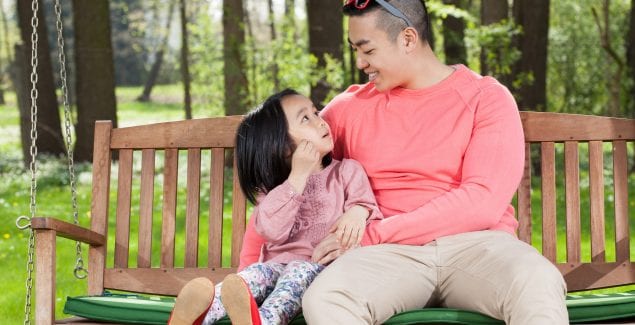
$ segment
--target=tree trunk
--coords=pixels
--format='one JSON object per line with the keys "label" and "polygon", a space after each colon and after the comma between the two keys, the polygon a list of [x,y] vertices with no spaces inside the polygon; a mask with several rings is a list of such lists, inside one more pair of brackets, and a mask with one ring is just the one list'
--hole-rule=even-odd
{"label": "tree trunk", "polygon": [[[307,0],[307,9],[309,32],[309,52],[318,59],[318,68],[322,69],[326,67],[326,63],[324,56],[327,54],[343,63],[343,41],[340,35],[343,35],[343,16],[341,13],[341,6],[342,2],[339,0]],[[327,82],[325,78],[321,78],[316,84],[311,86],[311,100],[320,108],[332,87]]]}
{"label": "tree trunk", "polygon": [[155,60],[152,65],[142,93],[137,99],[138,101],[142,102],[146,102],[150,100],[151,92],[158,78],[164,57],[165,50],[168,44],[171,23],[174,9],[174,0],[169,0],[167,19],[165,23],[165,29],[162,30],[161,35],[162,39],[158,49],[155,55]]}
{"label": "tree trunk", "polygon": [[621,79],[625,64],[622,59],[613,47],[611,42],[610,19],[610,0],[604,0],[602,4],[602,17],[600,18],[595,7],[592,7],[592,12],[598,29],[601,45],[609,59],[616,65],[615,70],[610,69],[606,69],[605,72],[607,79],[607,89],[610,94],[609,99],[608,111],[605,114],[616,117],[621,116],[621,107],[620,103],[621,99]]}
{"label": "tree trunk", "polygon": [[192,119],[191,95],[190,88],[190,83],[189,62],[188,57],[189,53],[188,46],[188,37],[187,22],[188,22],[186,6],[186,0],[180,0],[181,33],[182,40],[181,55],[181,67],[184,90],[184,97],[185,119]]}
{"label": "tree trunk", "polygon": [[[448,15],[443,21],[443,36],[444,42],[445,64],[465,64],[467,61],[467,54],[464,40],[465,28],[465,21],[461,18],[459,18]],[[460,9],[466,9],[466,0],[443,0],[444,4],[452,5]]]}
{"label": "tree trunk", "polygon": [[[630,104],[629,102],[630,116],[635,119],[635,0],[631,0],[630,23],[627,41],[627,64],[630,70],[631,85],[630,92]],[[635,170],[635,165],[632,169]]]}
{"label": "tree trunk", "polygon": [[[481,1],[481,25],[486,26],[492,24],[501,22],[503,20],[508,19],[509,11],[509,6],[507,0],[488,0],[486,1]],[[482,47],[480,56],[481,74],[486,75],[493,73],[488,66],[487,61],[487,49],[483,48]]]}
{"label": "tree trunk", "polygon": [[223,53],[225,66],[224,69],[224,102],[226,115],[237,115],[244,114],[247,110],[247,106],[245,100],[248,94],[247,89],[247,82],[243,46],[245,42],[245,32],[242,22],[245,13],[242,0],[223,0],[223,28],[224,44]]}
{"label": "tree trunk", "polygon": [[94,125],[96,120],[111,120],[117,128],[114,66],[109,15],[109,0],[73,0],[73,18],[75,34],[76,85],[77,95],[77,123],[76,127],[77,141],[75,148],[75,160],[80,161],[91,161],[94,136]]}
{"label": "tree trunk", "polygon": [[[4,41],[2,46],[6,51],[4,58],[9,62],[11,61],[11,57],[10,48],[8,37],[9,37],[7,23],[6,15],[4,9],[4,7],[0,5],[0,21],[3,27],[3,37]],[[9,81],[5,77],[6,73],[7,75],[9,65],[5,63],[2,59],[2,55],[0,50],[0,104],[5,104],[4,92],[5,86],[5,81]]]}
{"label": "tree trunk", "polygon": [[[274,85],[274,92],[280,91],[279,68],[277,62],[277,57],[275,49],[272,54],[271,72]],[[275,22],[275,18],[273,10],[273,5],[272,0],[268,0],[267,3],[269,16],[270,26],[270,35],[271,43],[275,43],[277,37],[276,35]]]}
{"label": "tree trunk", "polygon": [[[245,69],[244,73],[247,80],[257,80],[257,76],[259,75],[258,68],[258,63],[255,55],[262,50],[257,48],[254,34],[252,21],[249,13],[245,11],[243,20],[244,22],[243,26],[245,26],[244,33],[245,31],[246,42],[243,47],[243,54],[250,53],[254,56],[251,61],[251,64],[245,64],[244,69]],[[243,100],[242,104],[255,103],[263,97],[259,92],[258,82],[254,82],[250,84],[248,82],[246,91],[249,96],[248,100]],[[246,57],[242,58],[246,60]]]}
{"label": "tree trunk", "polygon": [[513,8],[515,22],[522,27],[522,34],[518,39],[518,47],[521,52],[521,57],[515,68],[515,77],[526,75],[531,75],[533,82],[522,84],[515,94],[521,109],[540,111],[546,111],[546,72],[549,22],[549,0],[515,0]]}
{"label": "tree trunk", "polygon": [[24,166],[28,166],[30,161],[30,148],[31,142],[30,138],[31,122],[30,105],[31,101],[30,96],[30,87],[29,74],[31,70],[30,65],[30,51],[27,51],[25,44],[15,44],[14,55],[15,53],[14,65],[11,69],[11,77],[15,90],[20,123],[20,136],[23,158],[23,162]]}
{"label": "tree trunk", "polygon": [[[36,101],[37,109],[37,130],[38,136],[36,144],[38,148],[38,152],[56,155],[62,155],[66,152],[61,129],[60,113],[55,92],[55,87],[52,68],[49,45],[47,41],[47,29],[43,7],[39,5],[37,15],[38,19],[37,34],[38,38],[37,47],[38,64],[37,69],[37,85],[38,97]],[[22,43],[24,44],[24,51],[22,55],[26,55],[26,66],[18,68],[24,74],[17,79],[28,84],[16,87],[31,89],[30,75],[32,70],[31,64],[31,37],[32,31],[31,22],[32,14],[31,3],[27,1],[17,1],[17,10]],[[20,108],[20,113],[30,114],[31,98],[27,98],[29,107]],[[20,125],[30,131],[30,115],[28,125]],[[28,143],[22,143],[23,147],[30,147],[30,139]],[[31,160],[24,156],[25,161]],[[21,53],[16,52],[16,56]]]}

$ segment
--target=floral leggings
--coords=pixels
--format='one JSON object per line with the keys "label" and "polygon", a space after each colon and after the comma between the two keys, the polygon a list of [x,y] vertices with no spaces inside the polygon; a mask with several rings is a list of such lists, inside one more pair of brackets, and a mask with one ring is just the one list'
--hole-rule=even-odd
{"label": "floral leggings", "polygon": [[[265,263],[256,263],[249,266],[237,273],[247,284],[254,298],[258,304],[262,325],[275,324],[287,324],[299,311],[301,307],[301,299],[303,294],[314,279],[325,266],[306,261],[293,261],[287,264],[269,262]],[[211,325],[226,315],[220,296],[222,288],[222,282],[215,286],[215,295],[214,300],[204,320],[203,325]]]}

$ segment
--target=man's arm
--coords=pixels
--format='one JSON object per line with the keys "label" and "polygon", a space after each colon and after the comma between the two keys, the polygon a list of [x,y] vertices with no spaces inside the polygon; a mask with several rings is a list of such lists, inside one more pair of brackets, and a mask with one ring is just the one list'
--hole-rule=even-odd
{"label": "man's arm", "polygon": [[489,93],[481,97],[481,101],[475,112],[475,120],[471,139],[463,157],[462,174],[461,182],[459,186],[429,201],[413,211],[373,222],[367,227],[361,245],[384,243],[395,243],[417,245],[424,244],[442,236],[472,231],[489,229],[497,225],[507,209],[522,176],[524,161],[524,140],[522,126],[514,99],[502,85],[490,85]]}

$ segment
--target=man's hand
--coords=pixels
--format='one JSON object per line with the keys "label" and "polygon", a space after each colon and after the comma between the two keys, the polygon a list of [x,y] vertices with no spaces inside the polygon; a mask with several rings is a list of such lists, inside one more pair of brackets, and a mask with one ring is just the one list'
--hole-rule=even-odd
{"label": "man's hand", "polygon": [[342,248],[349,249],[359,245],[363,236],[367,218],[368,218],[370,212],[365,208],[359,205],[355,205],[345,212],[333,226],[331,227],[330,232],[335,233],[338,240]]}
{"label": "man's hand", "polygon": [[313,252],[312,261],[319,264],[324,265],[328,264],[337,258],[344,253],[346,249],[343,249],[337,239],[336,234],[330,233],[316,246]]}
{"label": "man's hand", "polygon": [[311,174],[319,169],[321,162],[320,155],[319,153],[311,142],[306,140],[301,140],[292,156],[291,167],[291,171],[288,180],[292,187],[299,193],[303,193],[306,182],[308,178]]}

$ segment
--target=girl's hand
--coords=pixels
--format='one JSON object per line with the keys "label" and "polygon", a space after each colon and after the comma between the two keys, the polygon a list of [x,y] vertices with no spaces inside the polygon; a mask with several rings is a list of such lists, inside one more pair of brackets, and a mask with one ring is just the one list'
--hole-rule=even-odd
{"label": "girl's hand", "polygon": [[337,239],[335,234],[329,233],[315,248],[312,257],[312,261],[322,265],[326,265],[330,263],[344,253],[345,249],[342,249]]}
{"label": "girl's hand", "polygon": [[349,249],[358,246],[362,239],[366,225],[366,221],[369,215],[369,211],[365,208],[359,205],[355,205],[343,214],[337,222],[331,227],[330,232],[334,233],[342,248]]}
{"label": "girl's hand", "polygon": [[321,162],[320,154],[309,140],[301,140],[292,156],[291,167],[291,171],[289,177],[289,182],[298,193],[302,193],[306,184],[308,177],[315,171],[319,170]]}

